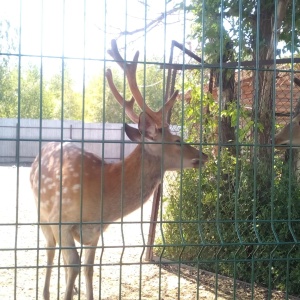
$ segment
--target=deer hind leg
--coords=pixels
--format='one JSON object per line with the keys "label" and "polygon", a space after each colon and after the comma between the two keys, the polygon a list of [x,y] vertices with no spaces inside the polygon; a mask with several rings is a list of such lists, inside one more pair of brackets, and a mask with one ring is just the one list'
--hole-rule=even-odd
{"label": "deer hind leg", "polygon": [[51,273],[52,269],[53,261],[55,255],[55,251],[56,241],[53,234],[51,227],[48,225],[41,225],[41,228],[44,234],[46,241],[47,264],[45,280],[43,294],[43,296],[45,300],[49,300],[50,298],[49,286],[50,286]]}
{"label": "deer hind leg", "polygon": [[[65,283],[67,287],[68,277],[68,267],[65,267]],[[75,283],[74,282],[73,292],[73,296],[78,294],[78,290]],[[65,261],[65,257],[63,255],[64,266],[65,264],[65,266],[69,264],[67,263],[69,262]]]}
{"label": "deer hind leg", "polygon": [[77,251],[75,247],[75,243],[72,234],[71,230],[71,226],[64,225],[58,226],[60,225],[53,225],[52,227],[56,239],[59,243],[61,248],[62,253],[64,262],[66,266],[66,286],[64,298],[66,300],[70,300],[73,296],[73,292],[76,278],[79,272],[80,264],[80,259]]}
{"label": "deer hind leg", "polygon": [[89,300],[93,300],[93,267],[95,256],[96,248],[98,241],[99,235],[96,240],[88,246],[92,248],[86,248],[85,251],[85,257],[84,264],[85,262],[84,273],[86,281],[86,299]]}

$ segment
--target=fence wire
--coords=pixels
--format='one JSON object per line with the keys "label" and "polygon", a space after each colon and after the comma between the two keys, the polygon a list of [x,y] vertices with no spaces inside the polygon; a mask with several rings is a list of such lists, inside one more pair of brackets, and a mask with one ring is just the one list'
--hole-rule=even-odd
{"label": "fence wire", "polygon": [[[299,151],[296,143],[300,130],[298,118],[300,93],[298,19],[299,1],[197,1],[35,1],[19,1],[4,4],[0,22],[0,188],[1,192],[0,229],[0,299],[7,299],[234,299],[299,299],[300,253],[299,243],[300,221]],[[132,95],[136,103],[142,98],[141,108],[120,106],[115,99],[130,99]],[[166,115],[166,101],[177,88],[179,92],[174,108]],[[135,51],[140,51],[135,77],[138,82],[131,78]],[[121,57],[108,54],[107,50],[114,49],[115,38]],[[147,105],[160,113],[155,116],[150,112],[145,113]],[[109,80],[108,68],[112,72],[116,93]],[[292,121],[293,126],[282,129]]]}

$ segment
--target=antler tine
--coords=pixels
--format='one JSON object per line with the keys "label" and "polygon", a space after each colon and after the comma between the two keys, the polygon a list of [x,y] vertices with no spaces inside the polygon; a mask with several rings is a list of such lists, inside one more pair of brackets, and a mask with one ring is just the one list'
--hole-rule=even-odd
{"label": "antler tine", "polygon": [[164,110],[167,112],[168,112],[172,109],[174,105],[176,100],[177,100],[177,95],[178,97],[179,90],[175,90],[173,94],[171,96],[167,101],[164,106]]}
{"label": "antler tine", "polygon": [[168,126],[167,119],[167,115],[168,113],[173,107],[177,98],[179,91],[180,90],[176,90],[167,101],[164,105],[157,113],[158,114],[162,116],[162,112],[164,114],[163,118],[164,122],[164,126]]}
{"label": "antler tine", "polygon": [[[111,49],[108,49],[107,51],[109,55],[113,58],[115,62],[117,62],[120,67],[125,71],[125,64],[127,68],[129,65],[130,64],[126,63],[125,62],[121,55],[120,55],[116,41],[117,40],[112,39],[111,42]],[[138,50],[136,54],[137,56],[136,61],[138,58]]]}
{"label": "antler tine", "polygon": [[139,122],[139,118],[137,114],[134,112],[133,107],[135,100],[133,97],[128,101],[124,99],[118,91],[113,81],[112,73],[110,69],[107,69],[106,74],[107,81],[112,92],[115,98],[121,106],[125,108],[125,111],[127,115],[134,123],[138,123]]}
{"label": "antler tine", "polygon": [[117,45],[116,40],[113,39],[111,42],[111,49],[107,51],[123,70],[125,72],[128,82],[130,90],[133,96],[140,108],[153,118],[153,119],[158,126],[161,126],[162,122],[162,119],[158,112],[154,112],[145,102],[143,97],[138,87],[136,79],[136,72],[138,59],[139,55],[139,51],[136,52],[132,62],[131,63],[125,62],[125,61],[120,54]]}

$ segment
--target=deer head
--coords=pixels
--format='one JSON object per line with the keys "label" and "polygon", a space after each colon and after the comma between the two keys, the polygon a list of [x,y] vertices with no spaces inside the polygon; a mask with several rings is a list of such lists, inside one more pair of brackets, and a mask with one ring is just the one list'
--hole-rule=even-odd
{"label": "deer head", "polygon": [[[145,142],[144,145],[146,152],[156,157],[163,157],[164,167],[165,170],[174,170],[184,168],[196,168],[205,163],[208,158],[206,154],[200,152],[193,147],[182,142],[180,137],[171,133],[167,119],[167,115],[173,107],[178,95],[178,91],[175,91],[172,95],[159,111],[155,112],[147,105],[138,87],[136,77],[137,64],[139,55],[138,50],[135,55],[132,62],[126,62],[120,54],[115,39],[111,43],[111,48],[108,52],[125,73],[132,96],[130,101],[125,100],[118,91],[113,81],[112,73],[110,69],[107,70],[106,75],[109,86],[115,98],[123,108],[124,105],[126,114],[133,122],[138,124],[138,129],[125,125],[125,131],[128,137],[133,141],[138,143]],[[134,112],[133,108],[135,100],[142,111],[139,116]]]}
{"label": "deer head", "polygon": [[291,123],[287,124],[282,130],[275,135],[274,142],[276,146],[289,146],[287,145],[296,146],[300,147],[300,114],[297,115],[297,116],[292,119]]}

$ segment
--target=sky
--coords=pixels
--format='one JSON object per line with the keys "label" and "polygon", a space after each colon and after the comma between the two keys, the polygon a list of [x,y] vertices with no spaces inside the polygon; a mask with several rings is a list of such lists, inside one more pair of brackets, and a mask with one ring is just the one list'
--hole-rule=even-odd
{"label": "sky", "polygon": [[[109,47],[110,39],[118,37],[121,31],[132,31],[145,26],[145,19],[149,22],[166,10],[171,9],[176,1],[172,1],[171,5],[165,6],[165,1],[159,0],[148,0],[146,6],[137,0],[9,0],[0,0],[1,9],[0,16],[2,20],[8,20],[13,28],[21,29],[20,34],[16,38],[16,42],[20,49],[21,54],[33,56],[45,56],[43,69],[45,73],[56,73],[61,67],[61,59],[56,58],[64,56],[71,72],[76,76],[80,77],[83,69],[83,58],[87,59],[84,67],[92,73],[99,71],[102,59],[110,59],[106,51]],[[169,50],[173,39],[181,43],[185,42],[191,25],[185,23],[184,13],[178,13],[173,16],[167,18],[165,22],[145,35],[143,32],[135,35],[129,35],[118,40],[119,49],[126,45],[128,59],[132,58],[136,50],[140,50],[140,60],[149,60],[154,56],[162,62],[169,59]],[[40,58],[24,57],[23,62],[30,61],[39,63]]]}

